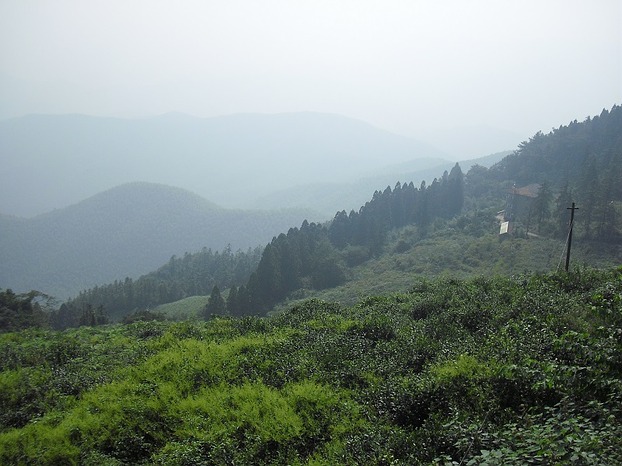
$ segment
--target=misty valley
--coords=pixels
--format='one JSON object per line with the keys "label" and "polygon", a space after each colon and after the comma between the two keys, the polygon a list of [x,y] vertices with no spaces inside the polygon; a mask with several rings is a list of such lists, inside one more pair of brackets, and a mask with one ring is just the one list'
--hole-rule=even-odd
{"label": "misty valley", "polygon": [[[21,174],[0,189],[0,464],[168,465],[220,464],[394,464],[415,465],[622,464],[622,106],[615,105],[597,115],[536,134],[513,150],[457,161],[431,146],[377,129],[358,120],[323,114],[241,115],[209,119],[170,115],[152,119],[122,120],[79,116],[30,116],[0,122],[3,150],[15,154],[5,170]],[[28,194],[34,185],[51,194],[57,184],[68,188],[38,200]],[[162,153],[179,153],[176,167],[157,164]],[[44,166],[45,151],[55,151],[63,161],[56,166]],[[79,154],[96,154],[88,164]]]}

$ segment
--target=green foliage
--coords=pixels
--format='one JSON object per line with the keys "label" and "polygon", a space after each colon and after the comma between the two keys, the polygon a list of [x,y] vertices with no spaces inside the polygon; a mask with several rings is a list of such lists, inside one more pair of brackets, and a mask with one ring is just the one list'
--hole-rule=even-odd
{"label": "green foliage", "polygon": [[220,291],[217,285],[214,285],[211,293],[207,303],[202,313],[205,318],[215,315],[220,315],[225,314],[226,310],[226,303],[220,292]]}
{"label": "green foliage", "polygon": [[[391,293],[410,289],[413,276],[432,278],[441,277],[469,278],[474,276],[519,275],[528,272],[543,272],[553,270],[563,265],[564,241],[553,238],[510,238],[503,240],[498,237],[498,225],[492,212],[475,214],[467,214],[428,228],[427,236],[423,237],[419,227],[410,226],[397,230],[389,235],[384,254],[346,270],[348,280],[344,284],[334,288],[322,290],[307,289],[303,292],[291,295],[290,299],[315,298],[352,305],[365,296]],[[589,242],[580,239],[573,242],[571,264],[589,264],[600,268],[614,266],[622,262],[622,250],[616,245]],[[408,243],[408,249],[401,253],[398,246],[402,243]],[[276,307],[280,310],[296,302],[290,301]],[[479,230],[487,230],[486,234],[480,234]]]}
{"label": "green foliage", "polygon": [[15,294],[11,289],[3,290],[0,289],[0,332],[6,332],[15,331],[30,327],[46,327],[49,325],[48,316],[43,310],[39,303],[42,299],[48,301],[51,299],[46,295],[37,291],[33,291],[23,294]]}
{"label": "green foliage", "polygon": [[372,464],[621,464],[622,410],[622,269],[576,269],[568,273],[480,277],[463,280],[449,277],[417,280],[407,293],[364,298],[351,307],[318,300],[308,300],[270,318],[217,316],[205,322],[140,321],[127,325],[88,327],[62,332],[32,329],[0,335],[0,401],[5,408],[0,417],[0,463],[9,464]]}
{"label": "green foliage", "polygon": [[139,321],[162,321],[166,319],[166,317],[163,313],[159,312],[154,312],[146,309],[144,310],[137,311],[124,317],[121,321],[125,324],[127,324]]}
{"label": "green foliage", "polygon": [[[61,332],[42,329],[46,320],[37,296],[0,292],[3,332],[0,339],[0,463],[5,464],[547,464],[622,464],[622,272],[616,227],[621,192],[615,185],[621,164],[616,155],[601,159],[596,154],[610,149],[590,132],[614,133],[621,109],[615,106],[611,114],[535,137],[490,171],[476,165],[464,177],[459,166],[418,190],[410,183],[379,191],[357,212],[339,212],[330,225],[304,223],[275,238],[261,253],[210,252],[170,259],[157,273],[87,291],[49,316],[54,328],[83,327]],[[541,183],[540,193],[526,214],[540,236],[498,238],[498,198],[513,184],[510,175],[520,181]],[[562,247],[560,212],[577,189],[592,212],[579,223],[581,238],[573,247],[575,261],[617,268],[602,269],[576,267],[570,272],[544,273],[556,267]],[[585,167],[580,173],[575,165],[563,178],[549,177],[568,134],[578,143],[568,156]],[[209,317],[205,320],[165,321],[148,306],[178,299],[165,311],[177,317]],[[117,317],[131,313],[124,325],[105,325],[104,305]],[[299,300],[267,318],[247,316],[265,313],[287,298]],[[530,166],[542,167],[546,176],[535,180]],[[210,297],[182,298],[211,290]],[[554,189],[562,185],[553,211]]]}
{"label": "green foliage", "polygon": [[[189,265],[195,268],[204,257],[202,249],[223,251],[229,243],[233,251],[246,250],[267,243],[274,235],[307,218],[330,218],[305,209],[253,210],[228,209],[217,206],[196,195],[178,188],[148,183],[132,183],[119,186],[91,197],[91,190],[73,199],[86,200],[65,208],[58,209],[36,218],[22,218],[0,215],[0,248],[3,266],[0,270],[0,285],[22,291],[34,288],[63,300],[75,297],[82,290],[118,279],[122,284],[126,276],[136,278],[165,264],[172,254],[183,255],[176,258],[176,265],[183,263],[186,275],[183,279],[178,275],[168,276],[176,282],[169,285],[168,294],[178,293],[180,288],[187,294],[209,294],[212,286],[209,275],[187,269]],[[117,305],[134,300],[134,304],[124,309],[131,311],[136,307],[155,307],[151,300],[157,291],[135,288],[142,296],[122,298],[117,294],[103,302],[91,302],[95,308],[104,303],[106,310],[116,318]],[[212,275],[223,289],[231,284],[219,282],[223,271]],[[143,285],[157,289],[161,276],[157,276],[155,282]],[[66,192],[76,185],[71,182],[58,191]],[[55,203],[56,207],[65,205],[66,198]],[[138,297],[149,301],[140,303]],[[75,166],[75,159],[67,165]],[[247,276],[237,283],[244,283]],[[32,193],[21,199],[29,199]]]}
{"label": "green foliage", "polygon": [[261,251],[258,247],[253,250],[232,252],[230,246],[220,252],[205,248],[200,252],[193,254],[186,253],[183,257],[178,258],[174,256],[163,266],[156,271],[145,275],[136,280],[130,278],[107,285],[100,286],[83,291],[75,298],[70,300],[53,315],[52,323],[54,328],[59,329],[84,325],[79,319],[86,309],[100,309],[114,319],[120,320],[126,315],[154,308],[160,305],[171,303],[193,296],[210,294],[215,286],[221,289],[246,282],[259,263]]}
{"label": "green foliage", "polygon": [[153,310],[154,312],[164,314],[168,320],[184,320],[196,318],[200,316],[201,311],[207,303],[209,296],[191,296],[175,302],[159,305]]}
{"label": "green foliage", "polygon": [[[575,121],[566,126],[561,126],[547,134],[540,132],[521,144],[516,152],[490,169],[489,174],[492,179],[501,182],[509,181],[519,186],[537,183],[542,185],[540,193],[529,208],[530,218],[523,220],[536,227],[539,233],[555,233],[565,237],[568,220],[567,209],[574,200],[580,209],[580,217],[575,224],[577,236],[587,239],[597,239],[602,242],[619,243],[622,235],[619,204],[622,199],[619,180],[622,175],[622,143],[619,136],[622,125],[622,106],[616,105],[610,110],[603,110],[601,114],[581,122]],[[554,195],[556,198],[556,208],[548,219]]]}
{"label": "green foliage", "polygon": [[[205,249],[200,253],[171,259],[168,264],[134,282],[130,279],[84,292],[51,317],[56,329],[92,323],[94,319],[82,319],[85,306],[104,310],[117,319],[128,313],[198,294],[206,295],[215,287],[230,291],[226,308],[230,315],[265,315],[286,300],[316,296],[351,304],[364,295],[407,289],[408,273],[435,277],[449,271],[455,277],[553,270],[559,264],[567,232],[567,206],[577,195],[583,217],[577,222],[573,258],[600,267],[618,263],[621,259],[619,247],[622,192],[618,187],[622,162],[619,156],[619,133],[622,110],[617,106],[581,123],[574,122],[547,135],[538,133],[515,152],[490,169],[474,165],[465,176],[458,164],[428,184],[399,183],[378,191],[357,211],[339,211],[331,222],[324,225],[307,222],[275,237],[264,249],[233,254],[227,249],[220,253]],[[513,219],[513,233],[509,240],[501,241],[498,236],[498,213],[505,205],[508,197],[505,214]],[[539,185],[536,196],[508,196],[514,187],[527,184]],[[568,166],[569,161],[577,162],[563,173],[557,167]],[[215,313],[223,313],[220,303]]]}
{"label": "green foliage", "polygon": [[[265,313],[285,297],[303,294],[305,286],[318,290],[336,287],[344,283],[348,278],[345,266],[352,267],[366,261],[371,257],[380,255],[385,245],[388,234],[393,229],[409,225],[427,226],[430,221],[452,217],[461,211],[464,201],[464,177],[457,163],[449,174],[445,173],[441,180],[435,180],[427,189],[424,183],[419,190],[411,183],[402,185],[398,182],[393,190],[389,186],[382,192],[376,191],[370,201],[360,208],[358,212],[352,211],[348,216],[344,211],[338,212],[332,222],[326,226],[304,222],[300,229],[293,228],[275,238],[265,248],[256,271],[250,278],[247,286],[250,296],[248,313]],[[408,243],[403,243],[407,246],[398,248],[398,252],[406,252]]]}

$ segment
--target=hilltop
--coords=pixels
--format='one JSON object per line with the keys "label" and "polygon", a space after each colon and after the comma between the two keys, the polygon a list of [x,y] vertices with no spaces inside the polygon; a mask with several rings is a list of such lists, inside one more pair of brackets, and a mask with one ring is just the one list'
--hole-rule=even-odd
{"label": "hilltop", "polygon": [[18,291],[38,290],[65,300],[81,290],[116,279],[134,278],[153,270],[174,256],[207,248],[223,251],[228,246],[233,250],[253,248],[268,241],[278,233],[317,215],[307,210],[296,209],[273,211],[224,209],[187,190],[150,183],[130,183],[111,189],[71,206],[28,219],[0,215],[0,286]]}
{"label": "hilltop", "polygon": [[184,188],[227,208],[246,208],[256,198],[279,190],[316,182],[349,182],[386,165],[424,158],[447,159],[442,152],[421,142],[385,131],[361,121],[331,114],[302,112],[278,114],[239,114],[208,118],[199,118],[181,114],[168,114],[157,117],[134,119],[105,118],[82,115],[31,115],[0,122],[0,151],[3,155],[3,168],[0,183],[0,213],[26,217],[70,205],[115,186],[139,180]]}

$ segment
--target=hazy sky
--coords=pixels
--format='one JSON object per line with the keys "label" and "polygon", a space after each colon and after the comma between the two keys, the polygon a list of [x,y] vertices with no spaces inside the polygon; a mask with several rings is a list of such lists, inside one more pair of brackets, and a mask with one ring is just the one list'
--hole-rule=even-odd
{"label": "hazy sky", "polygon": [[30,113],[76,113],[129,117],[154,115],[174,111],[206,117],[239,112],[265,112],[314,111],[336,113],[362,119],[394,132],[415,136],[427,130],[469,125],[487,125],[528,135],[595,114],[622,101],[622,0],[421,1],[411,0],[218,0],[1,0],[0,5],[0,119]]}

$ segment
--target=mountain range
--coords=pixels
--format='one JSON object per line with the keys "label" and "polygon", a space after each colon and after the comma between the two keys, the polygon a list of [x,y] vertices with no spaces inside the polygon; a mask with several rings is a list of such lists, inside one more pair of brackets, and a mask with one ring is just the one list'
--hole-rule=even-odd
{"label": "mountain range", "polygon": [[[0,152],[4,158],[0,171],[0,287],[23,291],[37,289],[63,299],[97,284],[147,273],[173,256],[207,247],[220,251],[229,244],[234,251],[267,243],[275,235],[305,221],[326,221],[341,209],[358,209],[373,191],[399,181],[430,181],[452,167],[445,154],[420,142],[375,128],[367,123],[335,115],[314,113],[268,115],[248,114],[205,119],[178,114],[132,120],[74,115],[33,115],[0,122]],[[489,166],[506,154],[498,154],[474,162]]]}
{"label": "mountain range", "polygon": [[[278,190],[256,198],[249,206],[256,208],[266,208],[270,209],[287,208],[308,208],[330,217],[336,212],[345,208],[355,208],[364,204],[368,201],[370,194],[379,189],[384,189],[388,186],[393,186],[398,182],[412,182],[419,186],[423,180],[429,184],[436,178],[441,177],[445,171],[450,171],[455,162],[445,161],[437,159],[422,158],[411,161],[379,168],[374,174],[353,181],[337,183],[326,182],[309,184]],[[479,165],[486,168],[490,167],[512,153],[512,151],[504,151],[473,159],[459,161],[462,168],[467,171],[474,165]]]}
{"label": "mountain range", "polygon": [[[257,207],[278,207],[278,201],[294,210],[245,210],[225,208],[187,190],[154,183],[128,183],[99,193],[81,202],[30,218],[0,214],[0,288],[11,288],[19,292],[36,289],[63,299],[75,295],[78,291],[104,283],[148,273],[164,263],[172,256],[207,248],[222,250],[228,246],[235,250],[266,244],[271,238],[301,224],[302,220],[317,221],[329,220],[337,210],[358,209],[374,190],[394,185],[397,181],[408,182],[444,177],[443,170],[449,170],[448,162],[431,157],[385,164],[376,169],[373,175],[355,182],[332,182],[328,179],[321,185],[308,184],[289,189],[272,187],[274,194],[261,196],[259,189],[253,199]],[[473,164],[481,167],[468,179],[473,180],[484,175],[488,182],[500,183],[496,190],[511,182],[548,184],[556,190],[575,190],[585,213],[580,225],[582,236],[615,240],[616,222],[616,203],[621,194],[616,180],[619,172],[619,128],[622,113],[618,106],[582,123],[573,122],[546,135],[538,133],[511,155],[501,153],[461,163],[466,174]],[[177,122],[186,118],[177,114],[157,119],[162,125],[167,118]],[[316,211],[300,209],[314,199]],[[71,181],[65,180],[61,186],[71,188]],[[323,170],[333,165],[325,160]],[[339,209],[330,209],[338,201]],[[538,231],[543,222],[539,216]],[[269,131],[257,131],[265,136]],[[31,145],[40,140],[32,138]],[[76,168],[69,163],[68,170]],[[36,151],[28,155],[32,159]]]}
{"label": "mountain range", "polygon": [[[78,203],[30,218],[0,214],[0,287],[22,292],[36,289],[62,299],[74,296],[81,290],[100,284],[127,277],[135,278],[153,270],[174,255],[197,251],[205,247],[218,251],[230,246],[234,251],[266,244],[276,235],[305,221],[327,221],[340,209],[358,209],[375,189],[383,188],[397,180],[428,180],[441,175],[450,166],[435,159],[423,159],[382,168],[375,176],[348,183],[311,184],[283,190],[252,200],[253,209],[232,209],[224,208],[190,191],[161,184],[141,182],[127,183],[99,193]],[[487,167],[507,154],[500,153],[462,163],[467,167],[477,164]]]}
{"label": "mountain range", "polygon": [[155,269],[174,255],[197,251],[205,247],[220,251],[229,245],[234,251],[264,244],[277,234],[307,219],[317,219],[317,214],[305,210],[253,211],[222,208],[189,191],[168,186],[149,183],[133,183],[122,185],[98,194],[76,204],[28,219],[0,214],[0,288],[10,288],[18,292],[36,289],[62,299],[76,294],[79,290],[124,277],[135,277]]}
{"label": "mountain range", "polygon": [[3,159],[0,169],[0,213],[29,217],[78,202],[94,194],[128,182],[143,181],[176,186],[192,191],[224,207],[249,208],[252,200],[277,191],[311,183],[344,183],[375,174],[380,167],[425,158],[424,166],[430,166],[430,159],[436,159],[439,164],[448,159],[446,154],[424,143],[385,131],[361,121],[336,115],[306,112],[279,114],[240,114],[210,118],[198,118],[182,114],[167,114],[157,117],[137,119],[106,118],[81,115],[31,115],[0,122],[0,153]]}

